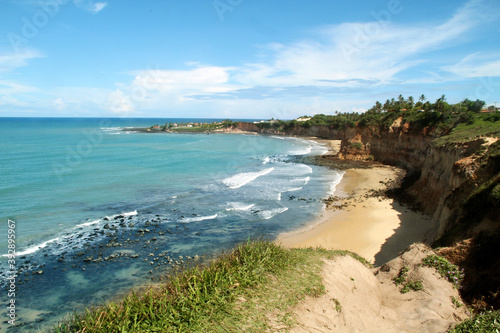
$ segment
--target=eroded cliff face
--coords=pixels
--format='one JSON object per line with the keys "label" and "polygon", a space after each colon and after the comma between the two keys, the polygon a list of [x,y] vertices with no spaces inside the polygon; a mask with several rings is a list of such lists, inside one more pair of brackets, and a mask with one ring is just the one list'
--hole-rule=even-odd
{"label": "eroded cliff face", "polygon": [[[336,129],[326,126],[296,127],[285,133],[289,135],[309,136],[329,139],[342,140],[341,150],[337,157],[348,159],[361,160],[372,159],[386,164],[398,166],[407,170],[414,182],[406,191],[425,212],[433,216],[434,228],[428,232],[426,241],[431,244],[456,224],[463,212],[463,204],[475,188],[494,175],[497,171],[492,169],[489,161],[482,159],[489,146],[495,143],[496,139],[475,139],[468,142],[438,146],[433,145],[432,141],[442,134],[433,128],[411,128],[408,123],[403,123],[402,118],[397,118],[389,128],[384,128],[377,126],[358,127],[345,129]],[[238,129],[267,134],[284,134],[273,128],[261,129],[253,124],[240,123]]]}

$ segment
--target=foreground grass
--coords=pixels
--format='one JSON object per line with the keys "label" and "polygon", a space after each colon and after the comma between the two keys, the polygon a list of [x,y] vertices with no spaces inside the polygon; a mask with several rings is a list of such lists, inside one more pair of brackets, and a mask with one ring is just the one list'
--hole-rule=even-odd
{"label": "foreground grass", "polygon": [[489,311],[484,313],[477,315],[472,318],[468,319],[454,327],[454,328],[448,331],[450,333],[487,333],[500,332],[500,311]]}
{"label": "foreground grass", "polygon": [[319,249],[292,249],[288,250],[267,241],[252,241],[239,246],[229,254],[213,262],[203,269],[197,268],[191,269],[171,279],[169,283],[159,288],[152,288],[141,294],[132,293],[119,303],[111,303],[103,307],[89,308],[82,314],[77,313],[53,330],[57,332],[196,332],[263,331],[273,328],[288,328],[294,325],[292,311],[295,305],[306,296],[318,296],[325,292],[320,275],[323,258],[331,258],[342,255],[350,255],[365,263],[363,259],[356,255],[346,251],[330,251]]}

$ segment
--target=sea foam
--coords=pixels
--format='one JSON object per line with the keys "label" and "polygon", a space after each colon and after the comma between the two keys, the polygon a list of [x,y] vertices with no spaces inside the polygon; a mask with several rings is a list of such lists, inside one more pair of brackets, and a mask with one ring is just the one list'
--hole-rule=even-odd
{"label": "sea foam", "polygon": [[248,204],[237,202],[232,202],[227,204],[231,207],[227,208],[226,207],[226,211],[248,211],[256,205],[254,204]]}
{"label": "sea foam", "polygon": [[272,167],[259,172],[254,172],[240,173],[231,177],[227,178],[222,181],[225,185],[232,189],[234,189],[242,187],[251,182],[259,177],[263,176],[268,174],[274,170],[274,168]]}
{"label": "sea foam", "polygon": [[288,207],[282,207],[273,209],[270,210],[262,211],[258,213],[259,217],[266,220],[270,219],[277,215],[282,213],[288,210]]}
{"label": "sea foam", "polygon": [[181,219],[180,222],[186,223],[203,221],[206,220],[210,220],[214,219],[218,217],[218,214],[213,214],[215,215],[207,216],[198,216],[194,217],[186,218]]}

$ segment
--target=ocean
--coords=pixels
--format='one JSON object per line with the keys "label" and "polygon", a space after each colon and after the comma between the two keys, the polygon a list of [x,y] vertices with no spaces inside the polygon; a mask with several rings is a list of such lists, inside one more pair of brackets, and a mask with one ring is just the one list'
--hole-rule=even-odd
{"label": "ocean", "polygon": [[[293,156],[325,154],[326,147],[313,141],[300,138],[237,134],[196,134],[140,133],[126,130],[132,127],[147,127],[168,122],[212,122],[220,119],[184,119],[0,118],[0,251],[2,315],[1,330],[9,332],[8,303],[15,299],[15,319],[20,331],[46,330],[69,314],[86,306],[102,304],[140,286],[150,284],[184,265],[198,264],[245,240],[257,237],[273,239],[280,233],[299,228],[317,216],[323,208],[322,199],[332,193],[343,173],[294,162]],[[16,253],[13,267],[8,260],[8,251],[14,244]],[[16,275],[13,298],[10,276]],[[14,231],[15,243],[7,241]]]}

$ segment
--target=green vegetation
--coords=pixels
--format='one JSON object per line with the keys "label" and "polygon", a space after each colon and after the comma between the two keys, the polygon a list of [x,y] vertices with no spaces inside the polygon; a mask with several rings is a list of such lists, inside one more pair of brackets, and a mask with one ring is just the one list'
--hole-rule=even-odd
{"label": "green vegetation", "polygon": [[440,275],[453,284],[455,288],[460,288],[462,281],[464,277],[463,269],[461,269],[444,258],[437,255],[431,255],[427,257],[422,260],[423,266],[435,268]]}
{"label": "green vegetation", "polygon": [[403,293],[403,294],[408,292],[411,290],[416,291],[423,290],[423,285],[422,281],[418,280],[414,281],[410,281],[404,284],[403,288],[401,289],[401,293]]}
{"label": "green vegetation", "polygon": [[356,148],[354,149],[362,150],[364,147],[362,143],[360,142],[352,142],[351,144],[351,148]]}
{"label": "green vegetation", "polygon": [[443,146],[450,143],[463,142],[483,136],[490,137],[496,137],[500,136],[500,123],[495,116],[497,114],[472,114],[473,121],[469,120],[462,122],[459,117],[459,122],[456,123],[452,130],[448,135],[438,138],[433,141],[433,146]]}
{"label": "green vegetation", "polygon": [[342,311],[342,308],[341,304],[337,299],[333,298],[331,299],[335,304],[335,310],[339,313],[343,312]]}
{"label": "green vegetation", "polygon": [[405,282],[408,275],[409,270],[408,266],[403,266],[398,274],[398,276],[393,279],[393,281],[396,285],[400,285],[404,283]]}
{"label": "green vegetation", "polygon": [[423,290],[423,285],[422,281],[418,280],[408,280],[409,271],[409,267],[407,266],[403,266],[400,270],[397,277],[394,278],[393,281],[396,285],[402,285],[400,292],[404,294],[412,290],[415,291]]}
{"label": "green vegetation", "polygon": [[473,101],[466,99],[456,104],[448,104],[444,95],[440,97],[433,103],[427,101],[425,95],[421,95],[417,102],[412,96],[405,98],[400,94],[397,99],[393,98],[384,103],[376,102],[374,106],[364,113],[340,113],[336,111],[334,115],[317,114],[311,117],[305,116],[301,119],[311,118],[306,121],[299,121],[295,120],[285,121],[273,119],[256,125],[261,129],[272,129],[279,132],[286,132],[302,128],[308,128],[312,126],[327,126],[333,129],[344,129],[357,127],[380,126],[387,129],[393,124],[396,119],[401,118],[402,124],[409,124],[412,130],[419,130],[429,127],[434,128],[436,137],[445,134],[450,134],[443,138],[436,140],[435,145],[442,145],[452,142],[459,142],[480,136],[498,136],[500,132],[500,112],[495,112],[484,114],[479,113],[485,105],[484,101],[477,100]]}
{"label": "green vegetation", "polygon": [[457,299],[453,296],[451,296],[451,300],[453,304],[456,307],[454,308],[459,308],[463,306],[463,304]]}
{"label": "green vegetation", "polygon": [[[241,245],[227,255],[211,263],[208,267],[191,269],[173,278],[164,286],[150,289],[140,295],[133,293],[118,303],[111,303],[106,306],[88,309],[82,314],[77,313],[54,330],[58,332],[193,332],[264,331],[269,330],[272,324],[291,327],[295,324],[292,315],[293,307],[307,295],[318,296],[324,293],[320,275],[323,258],[333,258],[337,256],[350,255],[364,263],[364,259],[347,251],[329,251],[321,249],[285,249],[267,241],[252,241]],[[340,304],[336,303],[336,308],[341,309]]]}
{"label": "green vegetation", "polygon": [[500,311],[487,311],[487,312],[477,315],[472,318],[466,320],[448,331],[450,333],[485,333],[500,332]]}

